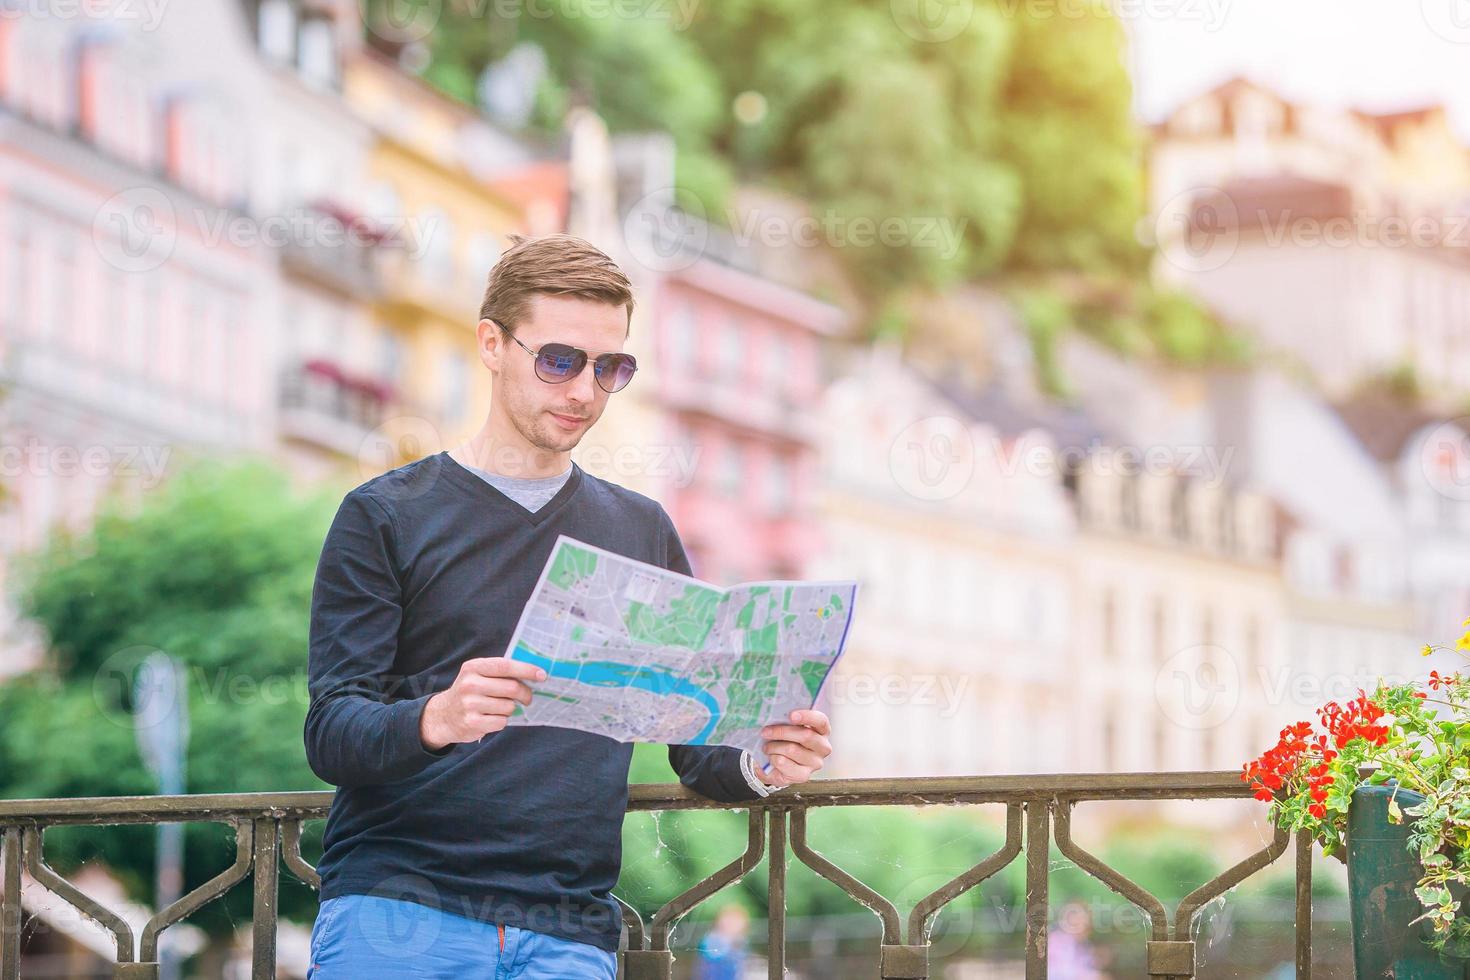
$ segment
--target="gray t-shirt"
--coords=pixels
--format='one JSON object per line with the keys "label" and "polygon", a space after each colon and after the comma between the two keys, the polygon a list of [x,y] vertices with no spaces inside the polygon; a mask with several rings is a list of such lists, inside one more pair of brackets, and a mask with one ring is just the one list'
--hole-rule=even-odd
{"label": "gray t-shirt", "polygon": [[500,475],[472,466],[464,467],[532,513],[536,512],[557,494],[570,477],[572,470],[570,466],[560,474],[543,478],[519,478]]}

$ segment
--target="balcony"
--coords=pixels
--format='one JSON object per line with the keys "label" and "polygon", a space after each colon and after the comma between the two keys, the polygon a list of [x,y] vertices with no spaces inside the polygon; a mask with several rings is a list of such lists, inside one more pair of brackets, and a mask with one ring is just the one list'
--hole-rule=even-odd
{"label": "balcony", "polygon": [[280,429],[284,437],[302,441],[344,456],[357,457],[370,433],[386,420],[392,397],[392,391],[383,383],[353,376],[331,362],[315,358],[289,370],[281,378],[280,401]]}
{"label": "balcony", "polygon": [[[629,812],[741,809],[748,815],[745,849],[720,869],[666,902],[647,920],[620,898],[627,937],[620,954],[623,976],[630,980],[666,980],[674,976],[673,929],[680,919],[766,862],[768,976],[785,976],[787,953],[786,887],[791,857],[876,915],[882,934],[870,956],[882,978],[924,978],[945,975],[931,959],[931,933],[940,910],[1017,861],[1025,867],[1024,899],[1014,918],[1025,934],[1024,956],[1012,975],[1046,979],[1051,874],[1069,864],[1110,888],[1146,917],[1141,950],[1149,977],[1195,977],[1203,960],[1194,938],[1204,907],[1294,851],[1294,946],[1296,978],[1312,976],[1312,843],[1279,830],[1267,845],[1185,896],[1171,915],[1158,898],[1078,845],[1071,835],[1076,808],[1099,802],[1240,799],[1250,794],[1235,772],[1172,773],[828,780],[736,808],[706,800],[677,785],[632,786]],[[0,801],[0,980],[19,980],[21,965],[21,869],[76,910],[103,925],[116,940],[118,980],[157,980],[160,934],[253,876],[252,978],[277,977],[277,902],[282,870],[315,889],[320,880],[301,852],[303,822],[325,818],[332,795],[327,792]],[[236,848],[233,865],[152,917],[137,936],[127,922],[49,868],[43,850],[46,829],[64,825],[133,825],[211,821],[233,828]],[[809,838],[808,815],[828,807],[974,807],[1003,806],[1006,832],[1000,848],[976,864],[951,868],[953,876],[917,900],[907,913],[817,851]],[[1053,848],[1066,860],[1053,866]]]}
{"label": "balcony", "polygon": [[797,444],[807,448],[815,446],[821,434],[817,408],[814,403],[806,403],[787,391],[772,391],[776,378],[762,384],[731,380],[714,371],[701,370],[686,377],[674,370],[665,370],[660,380],[660,395],[668,408],[717,420],[733,428],[756,432],[769,438]]}
{"label": "balcony", "polygon": [[291,234],[281,249],[281,262],[286,272],[356,302],[373,300],[382,294],[383,288],[382,276],[378,267],[380,250],[389,243],[383,232],[374,228],[363,219],[337,206],[318,202],[290,214]]}

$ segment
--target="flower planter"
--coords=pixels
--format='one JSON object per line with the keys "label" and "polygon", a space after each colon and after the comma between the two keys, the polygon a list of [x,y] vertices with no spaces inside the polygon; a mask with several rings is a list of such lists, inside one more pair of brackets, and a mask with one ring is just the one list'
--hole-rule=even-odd
{"label": "flower planter", "polygon": [[[1357,980],[1463,980],[1470,977],[1470,958],[1438,953],[1425,944],[1432,931],[1427,921],[1409,925],[1425,911],[1414,893],[1423,871],[1417,855],[1407,847],[1411,817],[1396,825],[1389,821],[1388,809],[1394,786],[1361,784],[1353,793],[1347,823],[1348,885]],[[1396,799],[1402,810],[1424,801],[1420,794],[1399,788]]]}

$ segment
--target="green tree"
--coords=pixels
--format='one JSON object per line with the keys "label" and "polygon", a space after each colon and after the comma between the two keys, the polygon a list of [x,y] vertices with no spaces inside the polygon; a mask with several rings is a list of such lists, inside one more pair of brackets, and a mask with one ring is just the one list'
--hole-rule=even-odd
{"label": "green tree", "polygon": [[[1131,87],[1121,57],[1123,34],[1103,4],[1019,5],[1001,0],[976,0],[958,30],[933,37],[889,0],[726,0],[695,6],[687,24],[667,5],[650,5],[640,17],[616,5],[562,4],[549,16],[506,16],[493,5],[451,2],[431,42],[432,59],[425,76],[451,94],[469,100],[478,73],[520,41],[534,41],[546,51],[551,72],[543,93],[541,126],[555,129],[571,93],[577,92],[603,114],[614,131],[661,129],[672,133],[679,150],[678,181],[719,221],[728,174],[773,182],[807,198],[832,231],[824,240],[840,250],[876,308],[890,290],[936,286],[1016,268],[1136,275],[1147,263],[1133,231],[1143,205],[1139,139],[1130,114]],[[765,112],[742,118],[732,109],[742,93],[758,94]],[[886,221],[884,240],[867,240]]]}
{"label": "green tree", "polygon": [[[129,795],[157,792],[138,752],[131,716],[132,679],[143,655],[162,650],[185,665],[192,730],[187,752],[187,788],[191,793],[325,789],[305,761],[302,732],[307,704],[305,680],[309,601],[315,564],[331,512],[328,498],[293,496],[282,473],[262,463],[198,464],[185,469],[133,511],[116,503],[106,506],[90,530],[78,536],[60,535],[24,571],[23,609],[46,630],[54,656],[46,667],[0,687],[0,796],[9,798]],[[150,827],[55,828],[46,834],[47,858],[63,870],[92,859],[106,862],[138,896],[151,896],[155,837]],[[186,834],[186,885],[193,888],[228,865],[233,857],[233,835],[221,825],[190,824]],[[286,888],[286,912],[302,913],[311,900],[304,889]],[[191,921],[216,930],[228,924],[227,914],[215,906]],[[248,908],[249,896],[240,888],[229,897],[236,914]]]}

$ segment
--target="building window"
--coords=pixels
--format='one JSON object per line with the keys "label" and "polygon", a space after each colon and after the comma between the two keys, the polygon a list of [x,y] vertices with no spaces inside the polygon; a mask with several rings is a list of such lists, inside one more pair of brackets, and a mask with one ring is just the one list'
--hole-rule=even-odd
{"label": "building window", "polygon": [[404,365],[404,352],[402,340],[389,333],[385,333],[382,337],[381,360],[381,370],[383,378],[392,385],[397,386],[400,381]]}
{"label": "building window", "polygon": [[468,280],[486,284],[491,269],[499,260],[501,251],[497,235],[493,232],[479,231],[470,236],[467,246],[466,259],[467,263],[466,276]]}
{"label": "building window", "polygon": [[439,285],[448,284],[454,274],[453,251],[454,229],[447,215],[439,208],[429,208],[419,214],[418,243],[420,264],[425,278]]}
{"label": "building window", "polygon": [[771,511],[779,516],[789,511],[793,497],[792,489],[793,469],[783,457],[773,456],[769,459],[767,471],[768,500]]}
{"label": "building window", "polygon": [[457,352],[450,352],[445,355],[443,363],[443,412],[446,421],[452,423],[462,419],[467,409],[469,372],[468,364],[462,355]]}
{"label": "building window", "polygon": [[697,314],[689,303],[681,301],[675,307],[669,321],[669,342],[671,366],[677,369],[692,369],[698,364]]}
{"label": "building window", "polygon": [[260,6],[257,24],[260,49],[267,58],[279,64],[293,64],[295,55],[296,14],[291,0],[263,0]]}
{"label": "building window", "polygon": [[740,321],[733,317],[728,320],[720,336],[719,361],[721,376],[728,382],[739,383],[745,374],[743,361],[745,345]]}
{"label": "building window", "polygon": [[789,393],[796,365],[792,361],[790,346],[784,336],[779,333],[771,333],[768,342],[769,370],[766,376],[770,388],[780,397],[786,397]]}
{"label": "building window", "polygon": [[300,74],[305,81],[323,88],[335,88],[337,84],[337,59],[334,26],[330,20],[314,16],[303,23],[300,33],[300,49],[299,60]]}
{"label": "building window", "polygon": [[739,444],[732,442],[727,444],[721,456],[719,473],[717,478],[720,491],[727,496],[736,497],[740,494],[743,481],[743,453]]}

